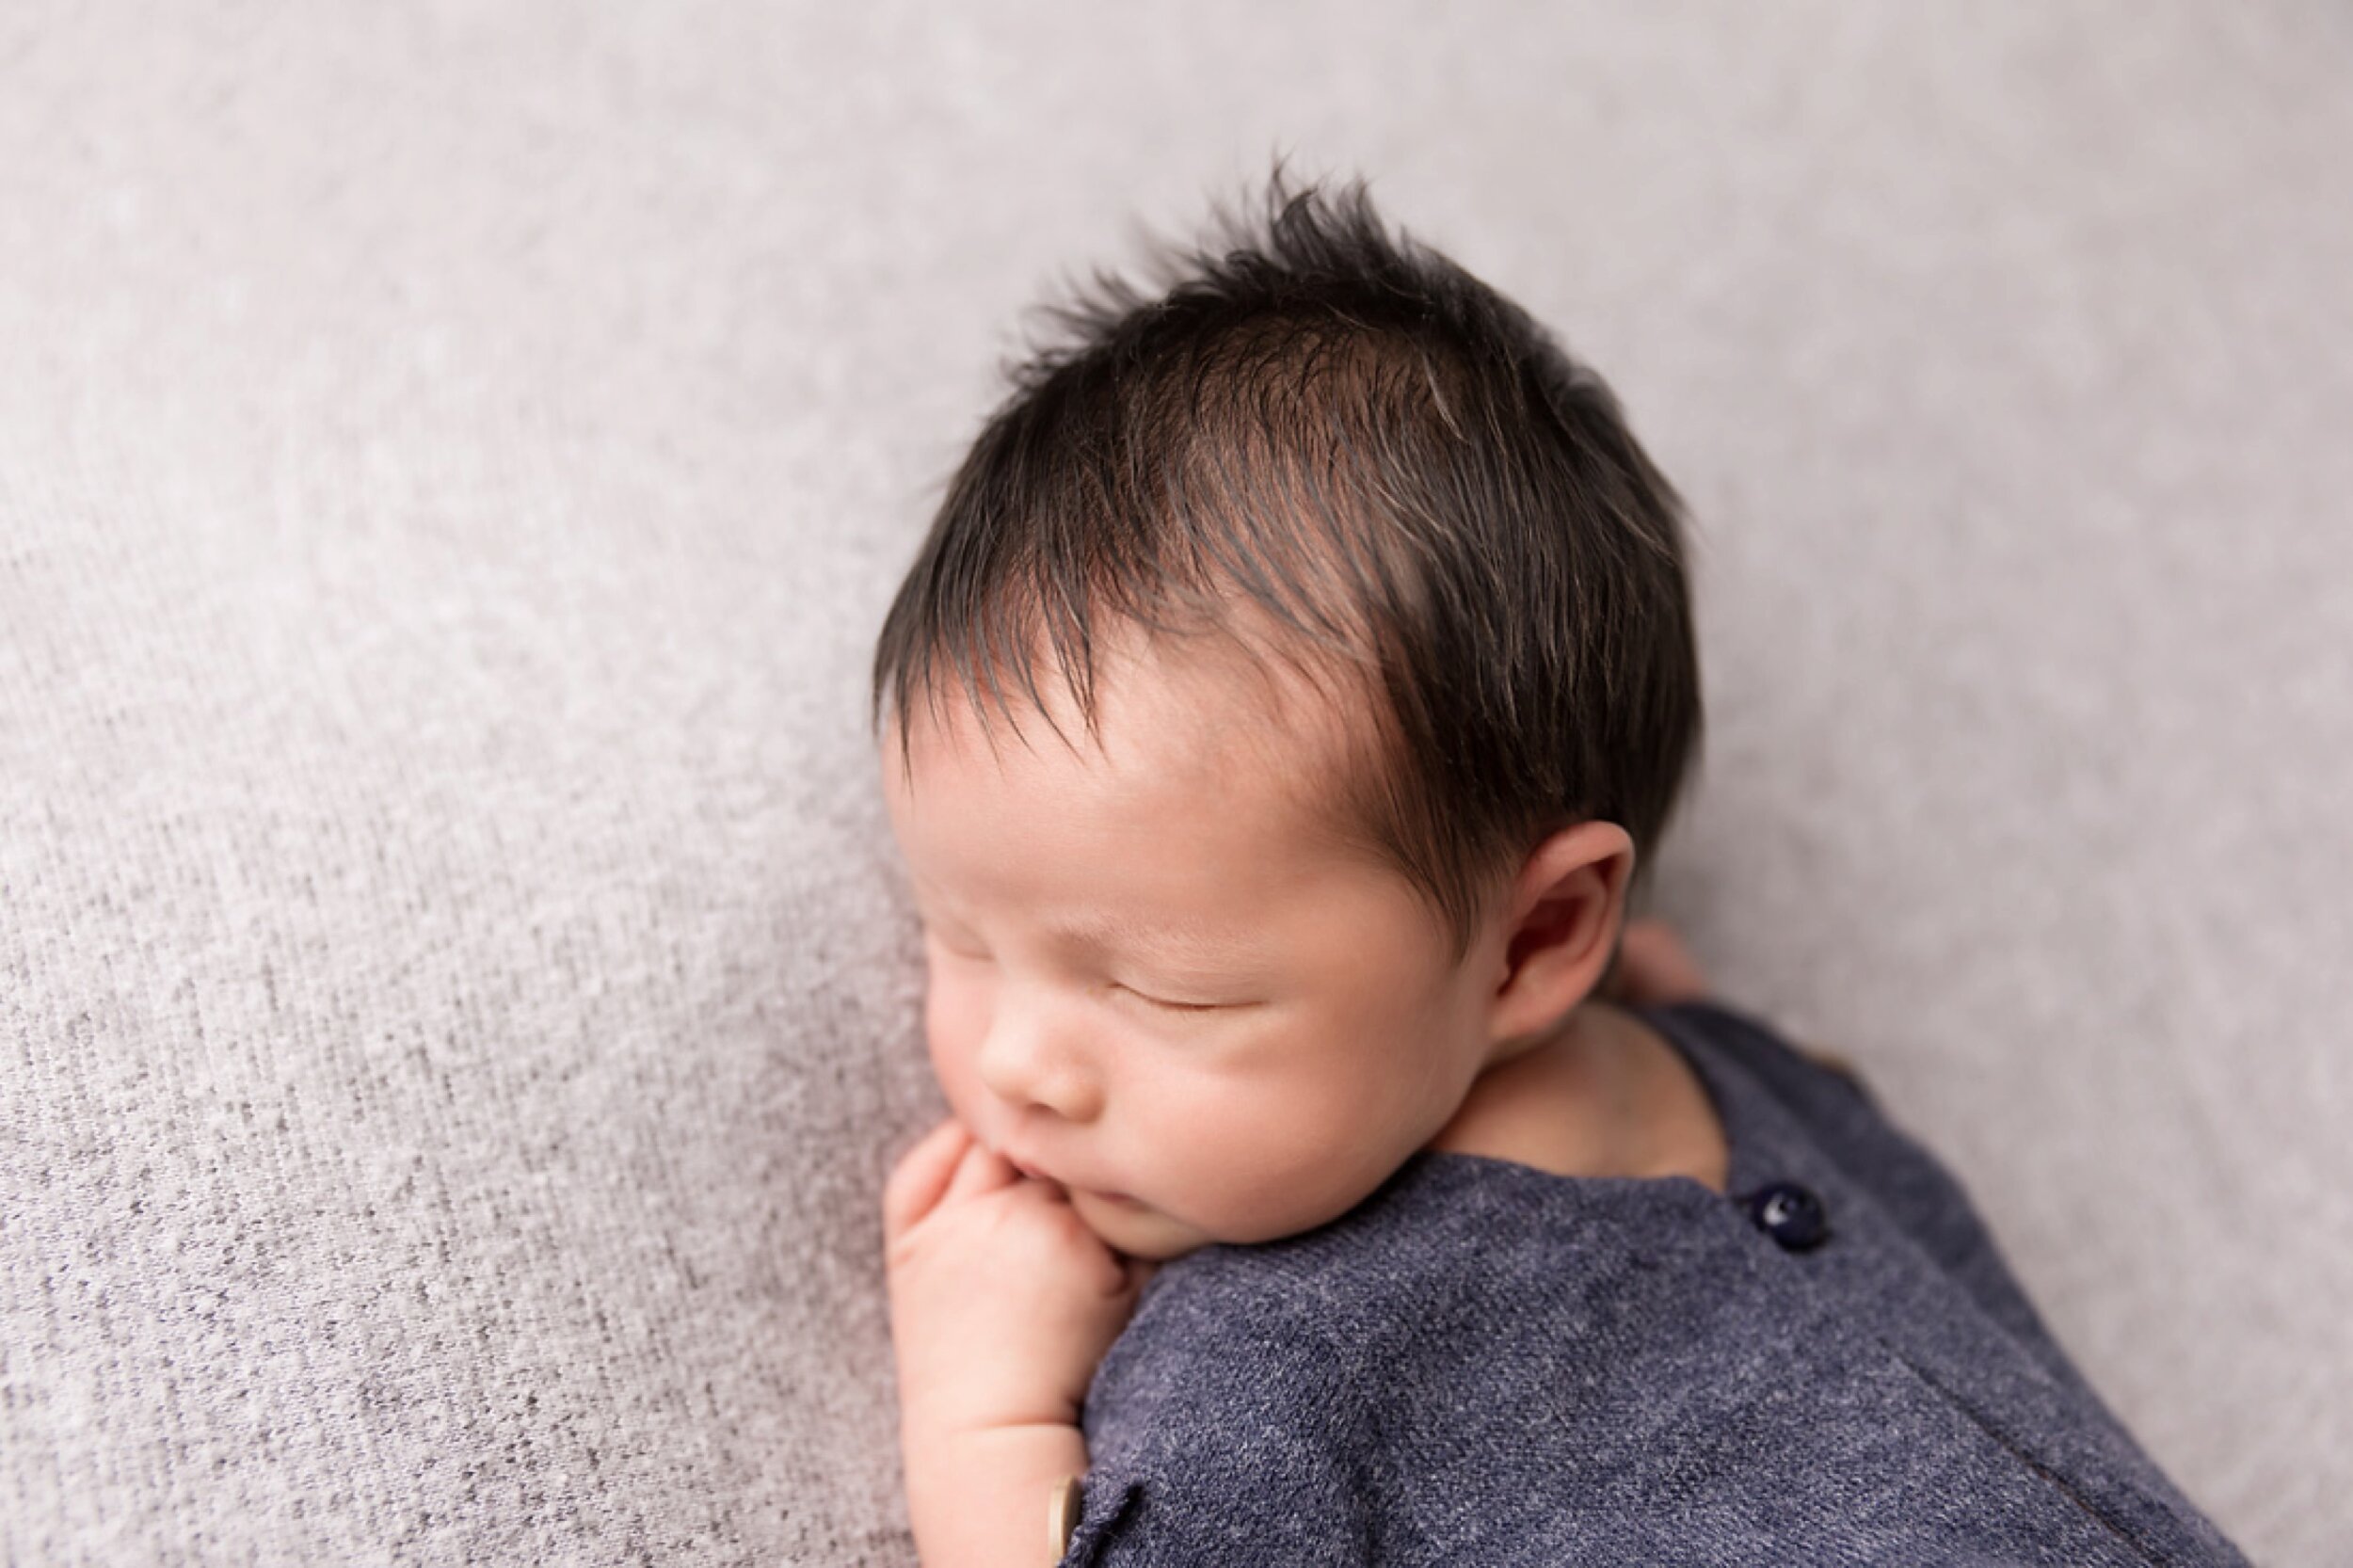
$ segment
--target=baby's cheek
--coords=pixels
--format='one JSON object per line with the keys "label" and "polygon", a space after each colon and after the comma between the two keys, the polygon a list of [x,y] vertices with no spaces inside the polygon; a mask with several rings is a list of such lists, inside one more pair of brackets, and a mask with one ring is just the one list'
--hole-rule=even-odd
{"label": "baby's cheek", "polygon": [[927,985],[925,1010],[927,1045],[936,1074],[951,1094],[961,1094],[972,1076],[972,1063],[989,1024],[989,1000],[985,984],[935,967]]}
{"label": "baby's cheek", "polygon": [[1204,1214],[1214,1219],[1224,1239],[1255,1244],[1304,1232],[1339,1218],[1382,1183],[1402,1159],[1381,1152],[1394,1146],[1380,1106],[1365,1097],[1309,1080],[1259,1085],[1247,1103],[1227,1104],[1221,1113],[1202,1124],[1224,1128],[1213,1157],[1202,1168]]}

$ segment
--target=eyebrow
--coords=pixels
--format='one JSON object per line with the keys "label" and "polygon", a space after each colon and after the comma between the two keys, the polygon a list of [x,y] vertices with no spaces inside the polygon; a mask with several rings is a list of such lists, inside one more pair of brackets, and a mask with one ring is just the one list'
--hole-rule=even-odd
{"label": "eyebrow", "polygon": [[1048,923],[1047,930],[1056,940],[1075,946],[1098,949],[1144,951],[1214,965],[1263,958],[1268,951],[1264,942],[1197,922],[1151,923],[1105,913],[1066,918]]}
{"label": "eyebrow", "polygon": [[[1225,930],[1207,923],[1181,920],[1165,922],[1141,920],[1107,911],[1072,914],[1046,921],[1042,929],[1049,939],[1067,947],[1096,951],[1140,951],[1209,966],[1268,961],[1273,950],[1261,938]],[[928,880],[917,875],[912,880],[920,909],[943,904]],[[952,919],[962,919],[952,909],[942,909]]]}

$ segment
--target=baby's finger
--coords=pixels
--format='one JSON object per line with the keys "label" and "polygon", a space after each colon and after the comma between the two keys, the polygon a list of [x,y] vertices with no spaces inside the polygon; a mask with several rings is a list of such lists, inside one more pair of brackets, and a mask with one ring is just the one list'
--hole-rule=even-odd
{"label": "baby's finger", "polygon": [[1020,1179],[1019,1174],[1009,1161],[974,1139],[964,1151],[947,1186],[946,1200],[961,1200],[985,1193],[1012,1184]]}
{"label": "baby's finger", "polygon": [[959,1119],[952,1116],[942,1121],[901,1159],[886,1185],[883,1201],[886,1238],[896,1239],[932,1211],[941,1200],[971,1137]]}

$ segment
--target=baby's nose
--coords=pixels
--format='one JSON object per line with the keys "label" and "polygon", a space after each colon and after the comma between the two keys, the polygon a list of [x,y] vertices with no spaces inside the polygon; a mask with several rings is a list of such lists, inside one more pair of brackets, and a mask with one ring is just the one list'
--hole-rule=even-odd
{"label": "baby's nose", "polygon": [[1099,1109],[1100,1089],[1086,1052],[1043,1009],[1000,1007],[982,1043],[977,1072],[986,1089],[1017,1110],[1037,1106],[1067,1120],[1091,1120]]}

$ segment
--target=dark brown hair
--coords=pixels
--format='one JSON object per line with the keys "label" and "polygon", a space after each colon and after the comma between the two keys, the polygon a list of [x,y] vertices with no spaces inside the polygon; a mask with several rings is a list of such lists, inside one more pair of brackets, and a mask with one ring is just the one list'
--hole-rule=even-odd
{"label": "dark brown hair", "polygon": [[1373,727],[1373,745],[1333,792],[1347,827],[1414,884],[1465,951],[1496,881],[1555,827],[1599,817],[1626,827],[1645,871],[1701,733],[1701,700],[1675,493],[1635,440],[1610,391],[1515,305],[1432,248],[1386,232],[1362,185],[1290,190],[1277,163],[1257,224],[1217,212],[1211,244],[1158,251],[1156,294],[1107,274],[1043,312],[1060,335],[1008,371],[1013,389],[964,458],[881,630],[873,668],[873,717],[889,702],[904,746],[915,697],[940,698],[943,675],[1014,721],[1006,677],[1040,713],[1039,663],[1057,671],[1094,733],[1097,638],[1114,618],[1155,630],[1225,630],[1240,643],[1236,604],[1278,632],[1270,650],[1298,665],[1355,671]]}

